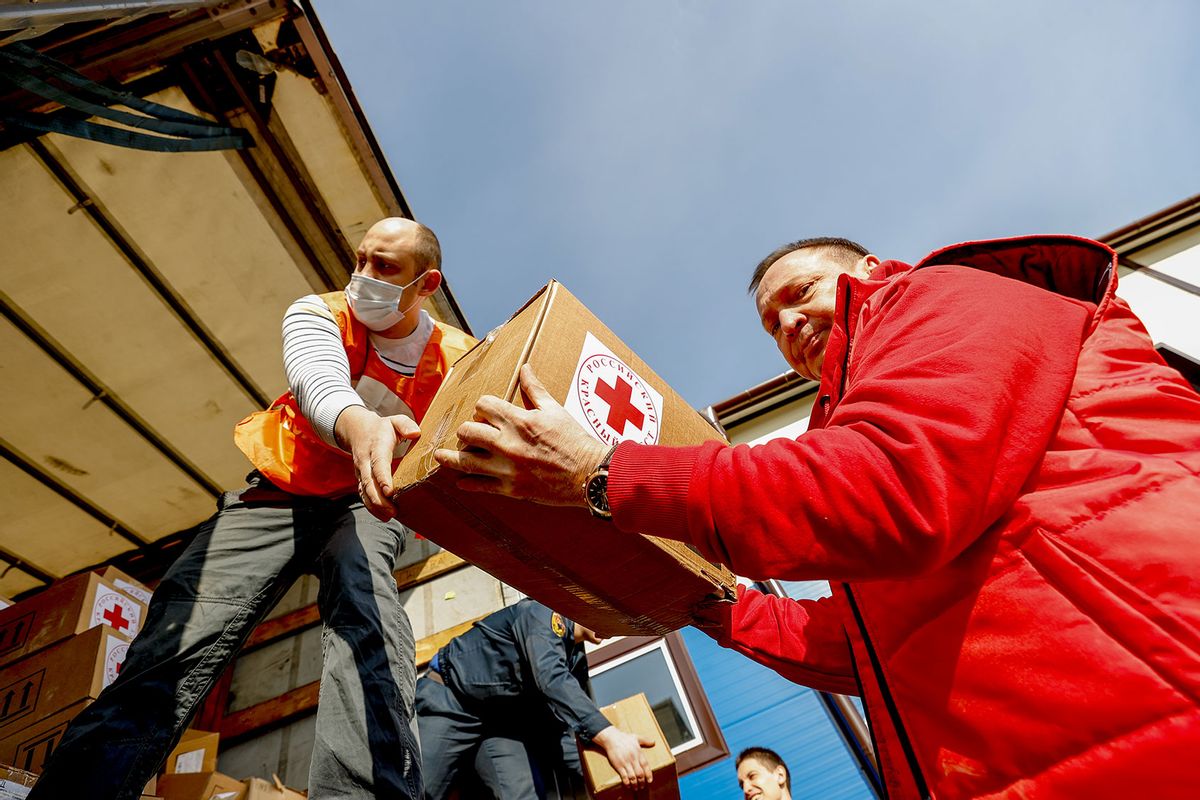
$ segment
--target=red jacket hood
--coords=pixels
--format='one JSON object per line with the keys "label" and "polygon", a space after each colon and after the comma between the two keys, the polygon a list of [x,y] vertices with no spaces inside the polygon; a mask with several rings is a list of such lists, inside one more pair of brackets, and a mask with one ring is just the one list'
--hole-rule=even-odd
{"label": "red jacket hood", "polygon": [[1094,316],[1097,321],[1117,286],[1117,253],[1106,245],[1088,238],[1057,234],[1041,234],[954,244],[934,251],[913,266],[897,261],[885,261],[870,275],[873,280],[886,280],[911,269],[942,265],[964,265],[1027,283],[1070,298],[1096,304],[1099,312]]}

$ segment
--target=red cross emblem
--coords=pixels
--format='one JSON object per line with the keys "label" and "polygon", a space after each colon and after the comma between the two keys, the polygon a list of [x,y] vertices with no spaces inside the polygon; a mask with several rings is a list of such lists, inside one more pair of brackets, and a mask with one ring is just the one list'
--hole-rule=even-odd
{"label": "red cross emblem", "polygon": [[104,611],[102,615],[103,620],[112,627],[118,630],[124,630],[130,627],[131,620],[126,618],[120,605],[113,604],[114,606]]}
{"label": "red cross emblem", "polygon": [[[656,444],[659,436],[661,396],[642,380],[630,367],[610,353],[602,350],[581,357],[575,374],[573,391],[565,403],[568,412],[585,426],[601,441],[612,446],[626,438],[642,444]],[[589,333],[584,352],[593,347],[603,348]]]}
{"label": "red cross emblem", "polygon": [[615,385],[610,385],[602,380],[597,381],[594,393],[609,405],[609,409],[606,421],[608,425],[620,434],[624,433],[626,424],[631,423],[640,430],[644,420],[644,414],[631,401],[633,388],[628,382],[618,375],[615,380]]}

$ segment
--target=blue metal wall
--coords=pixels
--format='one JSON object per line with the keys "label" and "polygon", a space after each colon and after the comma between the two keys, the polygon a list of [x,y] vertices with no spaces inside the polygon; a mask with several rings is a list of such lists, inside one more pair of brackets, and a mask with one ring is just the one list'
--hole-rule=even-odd
{"label": "blue metal wall", "polygon": [[737,753],[748,746],[764,746],[779,752],[790,767],[794,799],[817,798],[824,800],[874,800],[875,796],[815,691],[792,683],[739,654],[722,648],[701,632],[689,628],[681,632],[732,756],[680,778],[682,800],[736,800],[741,797],[733,763]]}
{"label": "blue metal wall", "polygon": [[[827,581],[778,581],[786,596],[796,599],[809,599],[814,600],[829,596],[831,592]],[[851,697],[852,701],[858,709],[860,715],[865,717],[865,710],[860,697]]]}

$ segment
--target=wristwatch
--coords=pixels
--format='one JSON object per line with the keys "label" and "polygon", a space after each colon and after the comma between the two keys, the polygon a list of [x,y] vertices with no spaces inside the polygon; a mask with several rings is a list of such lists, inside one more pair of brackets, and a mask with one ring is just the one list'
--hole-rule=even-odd
{"label": "wristwatch", "polygon": [[593,516],[603,519],[611,519],[611,513],[607,494],[609,465],[616,449],[615,444],[606,454],[598,465],[586,478],[583,487],[585,500],[589,509]]}

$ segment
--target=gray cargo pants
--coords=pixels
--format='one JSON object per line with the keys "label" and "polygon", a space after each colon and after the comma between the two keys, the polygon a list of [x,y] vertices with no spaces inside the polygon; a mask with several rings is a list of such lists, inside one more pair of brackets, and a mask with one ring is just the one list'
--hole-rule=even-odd
{"label": "gray cargo pants", "polygon": [[204,524],[154,592],[144,628],[130,648],[119,678],[75,719],[49,761],[28,800],[61,800],[72,796],[104,800],[135,800],[166,758],[199,705],[251,632],[302,574],[315,573],[320,579],[318,605],[323,624],[323,667],[309,784],[309,798],[389,798],[420,800],[422,788],[414,720],[415,650],[411,626],[401,604],[392,571],[408,531],[397,522],[380,523],[353,496],[335,499],[305,498],[283,492],[253,472],[245,489],[221,496],[217,513]]}

